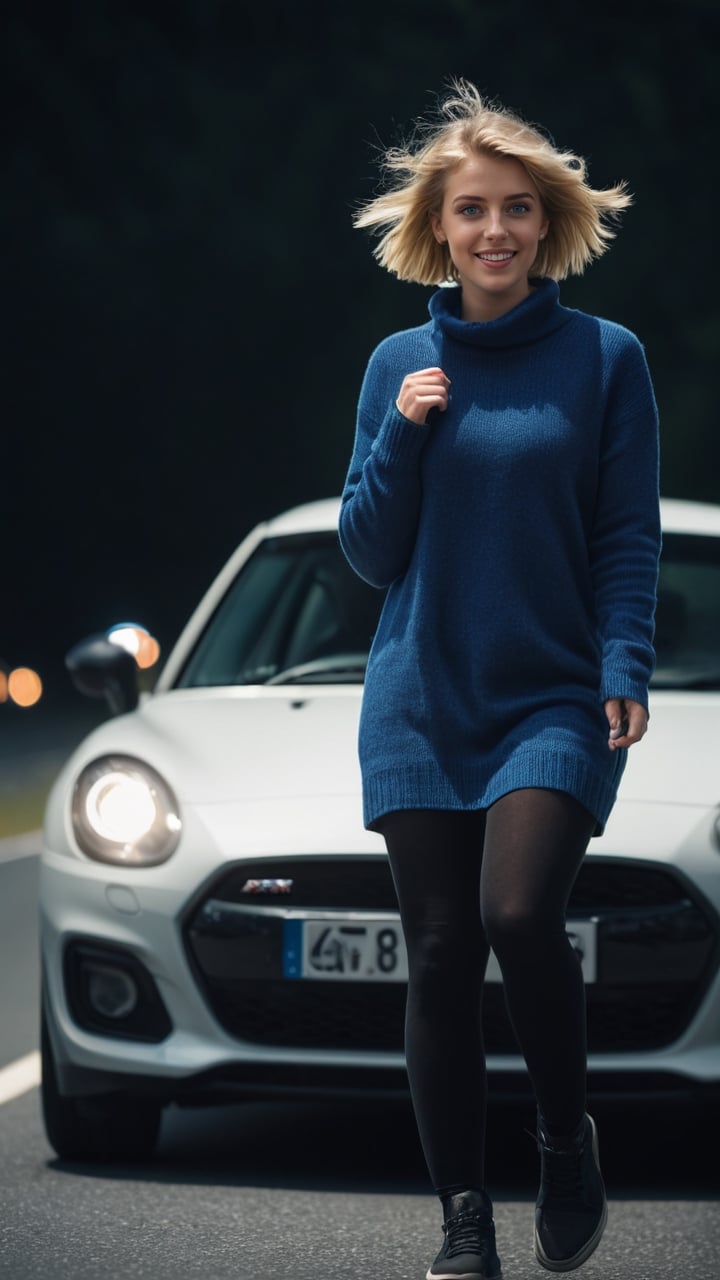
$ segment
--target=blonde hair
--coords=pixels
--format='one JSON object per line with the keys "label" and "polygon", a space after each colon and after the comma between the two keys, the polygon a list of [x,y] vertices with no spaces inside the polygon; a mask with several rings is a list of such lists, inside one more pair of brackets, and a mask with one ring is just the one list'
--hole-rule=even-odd
{"label": "blonde hair", "polygon": [[398,176],[388,188],[362,206],[353,219],[354,226],[381,232],[381,237],[373,252],[380,264],[401,279],[433,286],[457,277],[447,246],[434,239],[430,216],[441,212],[447,174],[477,152],[520,161],[536,184],[549,225],[547,236],[541,242],[530,274],[560,280],[571,274],[581,274],[589,263],[606,251],[615,234],[611,224],[632,201],[624,182],[603,190],[593,189],[587,181],[585,160],[569,151],[560,151],[543,131],[502,106],[483,99],[474,85],[464,80],[453,80],[451,94],[441,103],[436,123],[417,122],[414,136],[407,145],[386,150],[382,164],[386,174]]}

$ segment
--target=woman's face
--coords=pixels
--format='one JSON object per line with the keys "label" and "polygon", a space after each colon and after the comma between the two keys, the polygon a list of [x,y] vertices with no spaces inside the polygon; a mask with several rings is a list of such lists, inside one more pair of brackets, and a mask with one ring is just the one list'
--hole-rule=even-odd
{"label": "woman's face", "polygon": [[536,186],[524,166],[515,159],[477,153],[468,158],[449,174],[440,213],[431,215],[431,226],[437,240],[447,245],[463,291],[462,308],[463,318],[470,321],[486,321],[503,314],[521,302],[530,292],[528,274],[537,255],[538,241],[545,237],[548,225]]}

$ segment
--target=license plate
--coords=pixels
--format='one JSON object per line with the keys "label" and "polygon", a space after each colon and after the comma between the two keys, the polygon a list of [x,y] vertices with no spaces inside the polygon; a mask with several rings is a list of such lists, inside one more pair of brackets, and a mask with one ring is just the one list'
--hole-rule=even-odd
{"label": "license plate", "polygon": [[396,914],[352,914],[334,915],[330,913],[312,917],[286,918],[284,924],[284,974],[286,978],[350,981],[405,982],[408,976],[406,952],[399,919]]}
{"label": "license plate", "polygon": [[[399,920],[397,914],[357,913],[318,913],[317,915],[287,916],[284,922],[284,942],[283,969],[285,978],[348,981],[406,982],[408,977],[407,956]],[[585,984],[595,983],[597,977],[597,920],[568,921],[567,934],[580,959]],[[485,981],[498,983],[503,981],[496,957],[491,953]]]}

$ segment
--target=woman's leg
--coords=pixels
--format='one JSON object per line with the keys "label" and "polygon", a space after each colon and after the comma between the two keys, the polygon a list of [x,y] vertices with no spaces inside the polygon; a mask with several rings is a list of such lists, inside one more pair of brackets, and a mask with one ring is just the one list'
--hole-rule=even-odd
{"label": "woman's leg", "polygon": [[485,814],[411,810],[387,814],[381,824],[395,884],[409,960],[409,974],[405,1042],[408,1077],[421,1142],[434,1188],[444,1197],[466,1188],[483,1188],[486,1105],[486,1076],[481,1024],[481,994],[488,953],[480,915],[480,880]]}
{"label": "woman's leg", "polygon": [[574,1132],[586,1111],[586,1024],[584,983],[580,963],[565,933],[565,914],[569,896],[595,825],[595,820],[575,799],[564,792],[525,788],[506,795],[488,810],[481,887],[482,922],[502,970],[507,1008],[536,1093],[539,1109],[549,1133],[561,1135]]}

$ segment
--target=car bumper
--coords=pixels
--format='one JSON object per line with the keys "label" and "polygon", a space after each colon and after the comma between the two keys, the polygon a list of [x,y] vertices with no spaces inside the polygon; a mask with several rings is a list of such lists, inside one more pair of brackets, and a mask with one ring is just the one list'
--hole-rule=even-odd
{"label": "car bumper", "polygon": [[[340,871],[354,910],[395,906],[384,853],[238,859],[234,864],[210,864],[198,889],[197,857],[137,873],[46,850],[41,863],[41,936],[45,1006],[61,1090],[67,1096],[122,1090],[158,1094],[168,1101],[205,1101],[213,1098],[403,1093],[406,1089],[402,1034],[403,984],[377,984],[362,991],[350,984],[286,983],[279,972],[216,983],[202,954],[208,940],[223,953],[222,972],[238,954],[238,936],[202,938],[204,908],[213,901],[231,902],[243,880],[260,877],[267,866],[282,875],[284,860],[296,879],[311,865],[322,874],[306,890],[315,904],[321,889],[336,906]],[[675,851],[654,845],[654,856],[636,846],[631,856],[620,856],[605,839],[592,844],[574,912],[599,919],[599,982],[588,989],[590,1038],[589,1079],[591,1091],[662,1093],[669,1096],[720,1090],[720,982],[717,915],[711,903],[720,900],[720,855],[709,861],[706,843],[715,815],[694,816],[681,842],[682,866],[695,871],[692,880],[674,864]],[[127,957],[147,975],[168,1021],[150,1035],[127,1037],[119,1025],[92,1026],[78,1009],[67,960],[79,947]],[[594,1005],[600,1005],[603,1026],[626,1001],[625,1023],[636,1032],[633,1008],[644,1009],[656,996],[662,1013],[668,977],[683,971],[687,982],[665,1029],[650,1018],[652,1044],[593,1045]],[[528,1092],[525,1067],[506,1028],[501,987],[487,988],[494,1027],[488,1039],[488,1065],[494,1097]],[[638,899],[657,897],[644,912],[611,905],[615,885],[621,899],[634,875]],[[362,868],[367,888],[355,892],[351,872]],[[350,1003],[350,1020],[333,1022],[339,1006]],[[270,904],[256,897],[250,900],[259,919]],[[634,1007],[627,1006],[628,986],[636,986]],[[636,813],[638,832],[647,830]]]}

